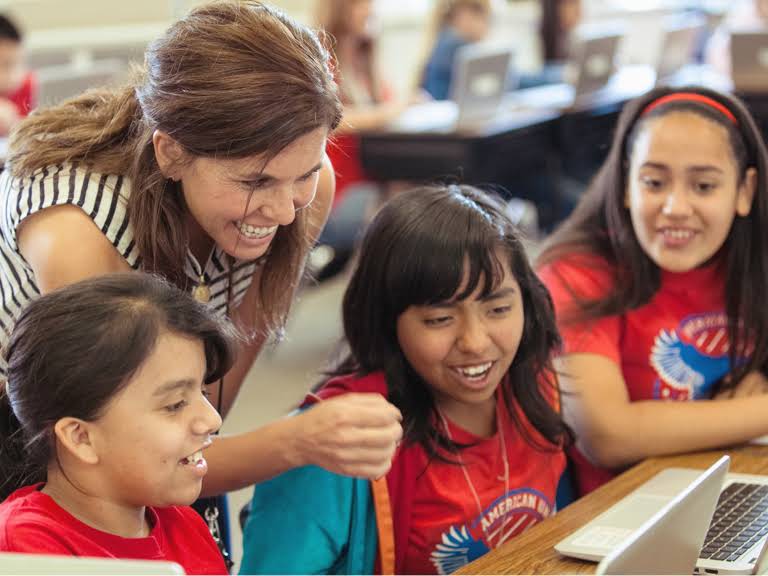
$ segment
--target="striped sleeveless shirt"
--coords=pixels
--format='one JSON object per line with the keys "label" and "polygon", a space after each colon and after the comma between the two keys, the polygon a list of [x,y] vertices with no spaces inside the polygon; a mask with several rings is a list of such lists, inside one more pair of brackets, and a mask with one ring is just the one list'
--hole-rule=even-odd
{"label": "striped sleeveless shirt", "polygon": [[[133,230],[127,216],[127,203],[131,190],[130,180],[125,176],[101,174],[73,163],[39,169],[29,177],[15,178],[9,168],[0,174],[0,348],[4,349],[18,317],[27,304],[41,296],[33,272],[19,251],[16,232],[21,222],[30,215],[50,207],[64,205],[76,206],[83,210],[133,269],[141,271],[141,259],[134,241]],[[226,314],[230,260],[219,246],[215,246],[207,263],[200,264],[188,249],[184,271],[190,279],[189,286],[196,286],[202,274],[211,294],[208,305],[219,314]],[[257,268],[257,262],[234,260],[232,276],[232,307],[237,306],[241,301]],[[0,376],[4,376],[6,365],[4,358],[0,358]]]}

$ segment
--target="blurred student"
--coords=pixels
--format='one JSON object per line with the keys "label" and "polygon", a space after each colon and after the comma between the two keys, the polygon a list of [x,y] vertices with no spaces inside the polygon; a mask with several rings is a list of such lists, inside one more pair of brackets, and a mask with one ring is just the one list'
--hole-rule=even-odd
{"label": "blurred student", "polygon": [[541,66],[539,71],[532,74],[523,74],[520,78],[520,87],[523,88],[546,84],[564,82],[565,66],[570,56],[574,32],[582,20],[582,12],[583,8],[581,0],[540,0],[541,12],[539,25]]}
{"label": "blurred student", "polygon": [[7,16],[0,14],[0,136],[6,136],[21,119],[26,116],[37,104],[37,87],[35,75],[26,69],[24,63],[23,38],[19,29]]}
{"label": "blurred student", "polygon": [[730,77],[732,72],[730,38],[731,32],[740,30],[749,31],[759,29],[768,29],[768,0],[736,0],[731,2],[728,10],[722,22],[712,35],[706,45],[704,54],[705,60],[712,68],[726,77]]}
{"label": "blurred student", "polygon": [[449,98],[454,62],[457,52],[464,46],[481,41],[487,37],[490,28],[491,10],[491,0],[438,0],[433,13],[433,28],[434,44],[427,62],[424,67],[421,87],[436,100],[444,100]]}

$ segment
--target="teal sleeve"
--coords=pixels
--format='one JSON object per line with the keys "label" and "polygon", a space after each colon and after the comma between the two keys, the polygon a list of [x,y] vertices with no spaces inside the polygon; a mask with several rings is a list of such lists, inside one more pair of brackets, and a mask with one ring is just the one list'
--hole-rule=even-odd
{"label": "teal sleeve", "polygon": [[255,486],[250,512],[243,534],[243,557],[240,569],[240,574],[315,574],[372,573],[377,544],[369,481],[340,476],[315,466],[308,466],[289,471],[271,480]]}

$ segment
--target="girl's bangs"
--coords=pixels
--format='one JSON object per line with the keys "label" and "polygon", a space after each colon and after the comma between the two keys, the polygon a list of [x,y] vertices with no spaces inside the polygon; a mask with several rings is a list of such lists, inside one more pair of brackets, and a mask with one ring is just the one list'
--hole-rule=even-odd
{"label": "girl's bangs", "polygon": [[503,238],[500,232],[484,218],[467,218],[461,227],[441,226],[439,231],[424,231],[418,238],[404,239],[399,251],[394,246],[390,261],[393,265],[388,276],[390,293],[397,315],[411,306],[431,305],[466,300],[480,287],[479,297],[484,298],[491,294],[504,279],[504,269],[496,251],[500,248],[506,252]]}

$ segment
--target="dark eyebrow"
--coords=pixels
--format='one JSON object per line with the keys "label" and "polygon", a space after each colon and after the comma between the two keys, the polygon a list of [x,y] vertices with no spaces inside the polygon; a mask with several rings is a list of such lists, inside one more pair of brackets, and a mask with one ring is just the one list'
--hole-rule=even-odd
{"label": "dark eyebrow", "polygon": [[197,384],[194,380],[190,379],[185,379],[181,380],[171,381],[164,384],[159,387],[154,391],[153,396],[163,396],[177,389],[182,388],[189,388],[197,386]]}
{"label": "dark eyebrow", "polygon": [[693,166],[689,168],[689,171],[698,173],[705,172],[716,172],[722,174],[723,170],[718,167],[710,165],[703,165],[701,166]]}
{"label": "dark eyebrow", "polygon": [[505,288],[501,288],[495,291],[480,299],[482,302],[486,302],[503,298],[512,295],[516,293],[515,289],[511,287],[507,287]]}
{"label": "dark eyebrow", "polygon": [[[512,287],[507,287],[505,288],[501,288],[479,299],[482,302],[486,302],[503,298],[516,293],[516,289]],[[455,300],[448,300],[424,305],[429,308],[451,308],[456,306],[458,302]]]}
{"label": "dark eyebrow", "polygon": [[[257,181],[261,183],[271,182],[277,180],[274,176],[261,172],[256,172],[258,173],[247,174],[242,177],[241,180],[250,181]],[[320,162],[312,168],[307,172],[299,177],[301,179],[307,178],[322,168],[322,162]]]}
{"label": "dark eyebrow", "polygon": [[650,168],[660,170],[669,170],[668,166],[664,164],[655,162],[645,162],[639,167],[642,168]]}

